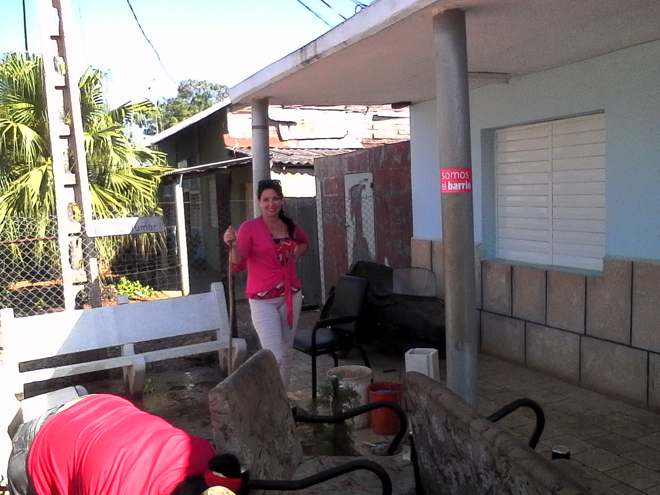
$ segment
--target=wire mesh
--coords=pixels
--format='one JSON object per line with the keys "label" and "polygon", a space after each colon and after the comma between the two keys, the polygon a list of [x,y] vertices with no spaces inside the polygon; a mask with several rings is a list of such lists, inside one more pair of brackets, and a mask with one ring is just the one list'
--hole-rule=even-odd
{"label": "wire mesh", "polygon": [[[101,301],[103,305],[111,305],[115,303],[119,294],[134,300],[142,300],[165,297],[181,290],[180,269],[176,238],[176,227],[168,225],[164,233],[103,237],[85,245],[85,249],[90,249],[85,254],[85,260],[97,255],[99,270],[99,277],[101,289]],[[92,304],[91,296],[92,284],[85,284],[83,291],[81,291],[78,304],[83,306]]]}
{"label": "wire mesh", "polygon": [[[170,291],[180,291],[181,286],[179,256],[176,237],[176,227],[166,222],[166,229],[163,233],[116,236],[82,240],[70,250],[71,260],[77,260],[81,268],[88,269],[87,262],[91,257],[98,260],[101,301],[103,305],[115,304],[118,293],[133,299],[148,299],[168,296]],[[12,228],[0,231],[0,307],[13,307],[15,316],[26,316],[64,310],[64,300],[60,258],[57,240],[57,223],[55,217],[50,217],[45,225],[40,225],[31,218],[13,218]],[[80,276],[81,289],[75,301],[78,308],[89,306],[92,301],[93,287],[85,277]]]}
{"label": "wire mesh", "polygon": [[347,270],[357,261],[376,261],[376,232],[372,173],[361,173],[345,175],[345,218],[347,250]]}
{"label": "wire mesh", "polygon": [[[180,295],[181,286],[180,263],[175,222],[174,203],[161,203],[165,225],[165,232],[119,236],[110,236],[94,239],[84,245],[84,261],[96,257],[98,261],[101,305],[115,305],[118,294],[136,301]],[[93,304],[94,285],[87,283],[79,295],[77,305],[83,307]]]}
{"label": "wire mesh", "polygon": [[54,217],[49,219],[44,225],[40,225],[32,218],[12,218],[11,228],[5,228],[0,233],[0,307],[13,308],[16,316],[25,316],[64,309],[64,301],[57,236],[56,222]]}

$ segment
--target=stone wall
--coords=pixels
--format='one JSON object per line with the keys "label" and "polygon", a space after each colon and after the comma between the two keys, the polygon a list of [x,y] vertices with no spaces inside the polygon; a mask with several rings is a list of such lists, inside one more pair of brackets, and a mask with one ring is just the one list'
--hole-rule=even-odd
{"label": "stone wall", "polygon": [[[498,260],[477,261],[476,276],[478,307],[481,311],[481,351],[550,374],[571,382],[660,412],[660,263],[648,261],[605,258],[604,271],[600,274],[572,272],[549,268],[514,264]],[[412,239],[411,255],[412,265],[433,269],[442,287],[442,241]]]}
{"label": "stone wall", "polygon": [[520,440],[486,419],[480,417],[462,400],[438,382],[418,373],[406,373],[406,406],[412,426],[422,481],[427,493],[456,495],[473,494],[532,495],[606,493],[596,482],[569,470],[568,466],[538,455]]}
{"label": "stone wall", "polygon": [[217,454],[230,453],[238,457],[242,465],[247,468],[254,479],[292,479],[297,468],[303,458],[302,447],[297,438],[295,425],[284,385],[281,381],[276,359],[270,350],[260,350],[252,356],[228,377],[211,390],[208,395],[211,424]]}

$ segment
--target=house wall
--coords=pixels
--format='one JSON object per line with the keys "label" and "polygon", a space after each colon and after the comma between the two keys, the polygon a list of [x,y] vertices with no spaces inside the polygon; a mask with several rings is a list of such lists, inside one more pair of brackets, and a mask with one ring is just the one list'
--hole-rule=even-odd
{"label": "house wall", "polygon": [[159,143],[157,145],[158,150],[167,154],[167,159],[168,165],[175,167],[182,161],[185,160],[190,164],[191,162],[195,162],[196,158],[195,145],[193,137],[194,133],[190,130],[182,131],[182,132],[174,137]]}
{"label": "house wall", "polygon": [[253,217],[252,194],[252,171],[251,167],[240,167],[232,170],[231,177],[231,191],[230,195],[231,203],[231,223],[236,229],[245,220]]}
{"label": "house wall", "polygon": [[413,222],[413,234],[416,239],[438,239],[442,237],[442,231],[440,199],[440,185],[438,135],[436,117],[436,106],[434,100],[411,105],[410,115],[411,137],[410,144],[411,162]]}
{"label": "house wall", "polygon": [[[158,148],[167,154],[167,158],[169,165],[176,167],[181,161],[186,160],[186,166],[191,166],[225,160],[229,158],[223,142],[222,136],[226,129],[226,118],[225,111],[221,111],[200,123],[193,125],[166,139],[158,144]],[[223,272],[225,266],[223,250],[220,239],[220,230],[227,221],[221,222],[224,212],[228,209],[229,201],[226,196],[219,195],[218,191],[227,186],[220,182],[228,180],[223,174],[207,174],[197,176],[193,174],[190,178],[200,177],[201,209],[201,224],[204,254],[203,267],[197,267],[216,273],[213,278],[217,279],[217,273]],[[215,208],[215,213],[211,213],[211,208]]]}
{"label": "house wall", "polygon": [[[493,176],[492,136],[497,128],[604,111],[607,119],[607,255],[612,256],[660,260],[660,197],[657,193],[660,182],[660,67],[656,62],[660,57],[660,40],[560,68],[514,79],[509,84],[495,84],[470,91],[472,156],[474,183],[475,241],[484,243],[485,253],[492,256],[492,212]],[[413,202],[414,236],[421,239],[441,238],[438,167],[437,128],[435,117],[435,100],[411,105],[411,149],[414,197]]]}
{"label": "house wall", "polygon": [[224,110],[203,121],[195,127],[198,134],[197,138],[198,142],[198,163],[208,163],[228,159],[229,155],[226,150],[223,139],[224,130],[226,129],[226,117]]}
{"label": "house wall", "polygon": [[410,149],[409,142],[403,142],[315,160],[315,173],[320,183],[322,208],[324,279],[326,289],[334,285],[340,275],[346,273],[348,269],[344,178],[346,174],[371,172],[373,176],[376,261],[383,264],[386,260],[393,268],[410,267],[410,249],[409,240],[412,234],[412,226],[410,176]]}
{"label": "house wall", "polygon": [[[205,259],[207,267],[215,271],[221,271],[224,265],[221,265],[220,240],[219,219],[218,214],[219,206],[217,202],[217,178],[215,176],[206,176],[201,179],[202,203],[202,228],[204,237],[205,253]],[[212,213],[212,209],[215,209],[215,213]]]}
{"label": "house wall", "polygon": [[[482,261],[477,263],[476,278],[480,297],[482,350],[585,386],[660,410],[660,324],[656,315],[660,302],[660,88],[660,42],[653,42],[541,73],[513,79],[510,83],[487,86],[471,91],[472,158],[474,181],[475,242],[479,244]],[[606,257],[602,273],[539,266],[494,259],[494,135],[497,128],[574,116],[604,110],[607,121],[607,234]],[[442,249],[439,194],[437,132],[434,101],[416,104],[411,108],[414,236],[411,247],[413,265],[432,268],[442,280]]]}
{"label": "house wall", "polygon": [[[225,175],[216,174],[203,176],[201,180],[202,196],[202,226],[204,238],[206,267],[216,272],[221,272],[225,271],[224,254],[224,249],[221,245],[221,224],[220,220],[228,207],[228,200],[218,195],[219,181],[226,179]],[[197,164],[210,163],[228,159],[229,157],[222,140],[224,120],[224,110],[194,127],[197,134],[195,138],[197,145]],[[216,212],[211,212],[212,207]]]}

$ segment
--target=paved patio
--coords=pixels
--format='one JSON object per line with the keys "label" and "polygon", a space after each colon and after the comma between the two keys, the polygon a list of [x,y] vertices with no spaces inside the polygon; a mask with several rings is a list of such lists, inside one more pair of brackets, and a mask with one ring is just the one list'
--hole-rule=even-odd
{"label": "paved patio", "polygon": [[[537,451],[549,457],[552,446],[560,444],[570,447],[574,465],[587,471],[613,489],[615,493],[660,495],[660,415],[615,399],[568,384],[552,377],[487,356],[482,354],[480,361],[480,412],[486,415],[516,398],[528,397],[540,402],[546,414],[546,428]],[[148,382],[143,403],[145,408],[198,435],[211,438],[210,423],[208,415],[207,392],[223,377],[212,356],[177,360],[151,367],[148,371]],[[302,353],[294,352],[294,367],[289,392],[290,398],[303,406],[308,405],[311,397],[311,359]],[[403,356],[383,353],[379,346],[371,346],[369,354],[374,372],[374,381],[400,381],[404,372]],[[534,426],[533,414],[521,409],[500,423],[515,435],[527,439]],[[121,393],[121,380],[115,379],[86,383],[91,392]],[[385,439],[366,429],[355,431],[355,448],[368,451],[368,444]],[[254,344],[255,338],[250,333],[247,304],[239,303],[238,315],[241,334],[248,337],[248,342]],[[320,380],[333,364],[329,355],[319,358],[319,374]],[[303,313],[301,327],[312,326],[318,317],[317,311]],[[340,364],[362,364],[357,352],[342,360]],[[440,371],[444,375],[444,363],[440,362]]]}
{"label": "paved patio", "polygon": [[[660,495],[660,414],[572,385],[542,373],[537,372],[482,354],[480,358],[479,381],[480,413],[486,415],[509,402],[521,397],[527,397],[537,401],[543,407],[546,417],[546,427],[537,451],[549,459],[552,446],[563,445],[570,447],[573,462],[577,468],[587,471],[618,494],[645,494]],[[376,347],[369,353],[375,381],[399,381],[404,371],[403,356],[382,354]],[[304,404],[311,396],[311,359],[304,354],[295,352],[295,369],[290,387],[290,396]],[[499,422],[515,435],[527,440],[533,429],[535,420],[531,411],[520,410]],[[325,377],[325,373],[333,364],[331,356],[319,357],[319,377]],[[362,364],[356,351],[339,364]],[[358,440],[372,442],[375,436],[367,431],[359,433]],[[312,325],[316,317],[315,313],[305,313],[302,324]],[[441,381],[444,381],[445,363],[440,362]]]}

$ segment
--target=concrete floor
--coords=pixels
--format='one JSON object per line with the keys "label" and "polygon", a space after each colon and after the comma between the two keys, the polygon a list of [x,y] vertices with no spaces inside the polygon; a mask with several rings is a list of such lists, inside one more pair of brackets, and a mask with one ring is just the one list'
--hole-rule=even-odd
{"label": "concrete floor", "polygon": [[[546,427],[537,451],[548,458],[553,445],[564,445],[570,448],[573,463],[613,489],[615,493],[660,495],[660,415],[613,398],[572,385],[550,376],[481,354],[479,374],[479,413],[486,415],[521,396],[536,400],[543,407],[546,417]],[[218,370],[198,359],[186,360],[150,375],[152,389],[145,397],[145,407],[202,436],[210,436],[205,393],[222,377]],[[311,359],[306,355],[294,351],[294,367],[288,397],[303,407],[309,406],[311,395]],[[369,352],[374,381],[401,381],[404,373],[403,355],[386,354],[376,347]],[[520,410],[499,423],[513,434],[527,440],[533,429],[534,417],[530,411]],[[367,430],[354,430],[354,445],[358,451],[367,452],[369,445],[386,439]],[[246,303],[239,303],[238,312],[241,334],[254,344]],[[319,360],[319,383],[333,364],[331,356],[321,356]],[[319,316],[317,311],[303,312],[300,327],[311,327]],[[339,364],[362,364],[358,352],[354,352]],[[440,362],[440,380],[444,381],[444,362]],[[197,363],[193,368],[187,363]]]}
{"label": "concrete floor", "polygon": [[[552,446],[562,444],[571,448],[573,464],[586,470],[612,488],[615,493],[660,495],[660,415],[615,399],[568,384],[552,377],[481,354],[480,361],[480,412],[486,415],[516,398],[528,397],[540,403],[546,413],[546,428],[537,451],[549,457]],[[142,406],[199,436],[211,438],[207,399],[207,392],[223,378],[215,356],[173,360],[148,369],[148,382]],[[293,372],[289,392],[290,398],[302,406],[308,405],[311,396],[311,359],[303,354],[295,351]],[[369,351],[375,381],[400,381],[404,372],[403,355],[386,355],[375,347]],[[531,414],[520,410],[500,423],[515,435],[527,439],[533,428],[534,420]],[[256,342],[249,323],[247,304],[243,301],[238,308],[239,332],[251,342]],[[121,380],[111,379],[87,384],[90,391],[121,393]],[[355,445],[360,451],[368,444],[384,439],[367,429],[355,431]],[[329,355],[319,358],[319,377],[325,377],[326,372],[333,364]],[[300,327],[311,327],[318,317],[317,311],[303,313]],[[340,364],[361,364],[358,353],[353,353]],[[440,381],[444,381],[444,363],[440,362]]]}
{"label": "concrete floor", "polygon": [[[552,446],[563,445],[570,448],[572,462],[578,468],[586,471],[612,489],[614,493],[660,495],[660,415],[616,399],[569,384],[553,377],[482,354],[480,358],[479,377],[479,412],[485,416],[517,398],[527,397],[536,401],[543,407],[546,417],[546,426],[537,451],[549,459]],[[369,352],[375,381],[399,381],[404,371],[403,356]],[[307,355],[295,353],[295,371],[290,388],[291,396],[304,403],[311,395],[311,361]],[[501,421],[500,425],[527,441],[534,427],[535,419],[530,410],[519,410]],[[329,356],[320,357],[319,377],[325,377],[325,372],[334,364]],[[358,353],[355,352],[339,364],[362,364]],[[440,361],[440,381],[445,381],[445,363]],[[312,313],[304,316],[307,323],[316,321]]]}

